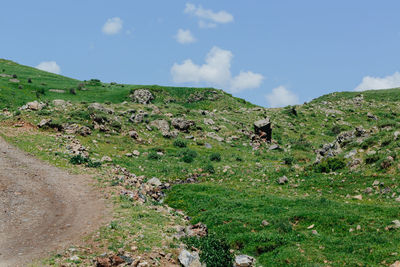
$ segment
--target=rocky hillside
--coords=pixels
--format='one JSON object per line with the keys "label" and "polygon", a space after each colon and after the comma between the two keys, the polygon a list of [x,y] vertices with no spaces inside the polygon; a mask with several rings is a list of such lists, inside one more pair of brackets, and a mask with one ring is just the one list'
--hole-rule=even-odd
{"label": "rocky hillside", "polygon": [[[398,209],[400,202],[400,189],[398,185],[400,138],[400,89],[383,90],[358,93],[349,92],[328,94],[303,105],[274,109],[268,109],[256,106],[214,88],[175,88],[171,87],[127,85],[114,83],[107,84],[95,79],[80,81],[44,72],[0,59],[0,127],[8,140],[31,152],[56,164],[106,174],[100,179],[103,186],[111,190],[113,195],[125,209],[133,209],[137,206],[160,205],[173,214],[183,216],[183,223],[174,226],[170,246],[186,246],[186,250],[180,250],[171,256],[170,264],[180,262],[187,266],[198,266],[185,262],[185,258],[196,258],[209,266],[230,266],[236,261],[236,266],[316,266],[389,266],[400,258],[396,241],[400,236],[400,216]],[[122,257],[132,257],[136,253],[132,246],[132,239],[119,237],[117,242],[108,235],[109,243],[107,250]],[[104,252],[100,249],[90,254],[83,252],[78,261],[65,260],[74,264],[90,264]],[[115,227],[123,224],[122,218],[115,218],[113,230],[129,232],[133,226]],[[139,238],[134,243],[147,243]],[[99,257],[99,261],[106,261],[107,257]],[[30,129],[28,134],[20,129]],[[151,227],[159,227],[153,221]],[[189,229],[180,228],[188,224]]]}

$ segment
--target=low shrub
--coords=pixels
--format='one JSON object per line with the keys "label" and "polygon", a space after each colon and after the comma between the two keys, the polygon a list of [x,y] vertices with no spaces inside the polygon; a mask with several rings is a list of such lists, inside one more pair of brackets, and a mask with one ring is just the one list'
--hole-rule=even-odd
{"label": "low shrub", "polygon": [[193,162],[196,157],[197,157],[197,152],[189,149],[186,149],[182,151],[179,154],[179,156],[181,156],[183,161],[187,163],[189,163]]}
{"label": "low shrub", "polygon": [[74,165],[79,165],[89,163],[90,160],[88,158],[84,157],[81,155],[76,155],[71,158],[70,159],[70,163]]}
{"label": "low shrub", "polygon": [[230,252],[230,248],[226,240],[214,234],[209,234],[208,236],[200,238],[194,237],[185,238],[183,241],[185,243],[190,247],[194,247],[200,249],[200,256],[201,262],[206,264],[207,266],[220,267],[232,266],[233,262],[233,256]]}
{"label": "low shrub", "polygon": [[210,160],[213,161],[215,161],[220,162],[221,160],[221,154],[217,152],[216,153],[212,153],[210,156]]}
{"label": "low shrub", "polygon": [[211,164],[207,164],[204,168],[204,171],[211,174],[214,174],[215,172],[214,166],[210,163]]}
{"label": "low shrub", "polygon": [[177,147],[183,148],[187,146],[187,142],[184,140],[180,139],[176,139],[173,143],[174,146]]}
{"label": "low shrub", "polygon": [[345,160],[341,158],[329,158],[322,161],[318,164],[314,166],[314,168],[315,172],[322,173],[328,173],[336,171],[342,169],[346,166]]}
{"label": "low shrub", "polygon": [[150,151],[148,155],[148,159],[153,160],[157,160],[161,159],[161,157],[157,152],[153,150],[154,151]]}

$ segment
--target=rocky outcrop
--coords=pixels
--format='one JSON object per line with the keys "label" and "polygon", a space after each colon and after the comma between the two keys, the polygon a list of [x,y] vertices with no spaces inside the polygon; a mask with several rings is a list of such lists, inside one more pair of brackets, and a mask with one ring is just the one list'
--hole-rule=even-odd
{"label": "rocky outcrop", "polygon": [[173,119],[172,119],[171,123],[173,127],[181,131],[188,132],[191,127],[194,126],[195,126],[195,122],[191,120],[187,120],[183,118],[175,118]]}
{"label": "rocky outcrop", "polygon": [[272,131],[271,122],[269,118],[264,118],[266,119],[259,120],[255,122],[254,123],[254,129],[256,136],[262,140],[267,142],[271,142],[272,138]]}
{"label": "rocky outcrop", "polygon": [[142,104],[150,104],[150,103],[154,98],[153,94],[148,90],[146,89],[137,89],[139,90],[135,90],[131,96],[132,100],[137,103]]}

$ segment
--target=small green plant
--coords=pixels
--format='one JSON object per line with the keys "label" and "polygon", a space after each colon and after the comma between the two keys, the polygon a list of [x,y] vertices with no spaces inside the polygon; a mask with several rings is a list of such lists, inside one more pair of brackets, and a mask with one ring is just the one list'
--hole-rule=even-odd
{"label": "small green plant", "polygon": [[322,161],[318,164],[314,166],[314,168],[315,172],[322,173],[328,173],[336,171],[342,169],[346,166],[345,160],[341,158],[329,158]]}
{"label": "small green plant", "polygon": [[74,165],[79,165],[89,163],[89,159],[85,157],[84,157],[81,155],[76,155],[71,158],[70,159],[70,163]]}
{"label": "small green plant", "polygon": [[217,152],[214,153],[213,152],[210,156],[210,160],[212,161],[215,161],[220,162],[221,160],[221,154]]}
{"label": "small green plant", "polygon": [[284,157],[283,160],[284,164],[291,166],[292,165],[294,161],[294,157],[290,155],[288,155]]}
{"label": "small green plant", "polygon": [[182,157],[182,160],[186,163],[192,163],[197,156],[197,152],[193,150],[186,148],[178,154],[178,155]]}
{"label": "small green plant", "polygon": [[183,148],[187,146],[187,142],[184,140],[180,139],[176,139],[173,143],[174,146],[177,147]]}
{"label": "small green plant", "polygon": [[214,234],[209,234],[209,235],[201,238],[193,237],[187,238],[183,240],[189,247],[194,247],[200,249],[200,256],[201,262],[206,264],[207,266],[220,267],[232,266],[233,260],[233,256],[230,252],[230,248],[226,240]]}
{"label": "small green plant", "polygon": [[365,159],[365,163],[368,164],[372,164],[380,160],[380,156],[377,154],[371,154],[373,155],[368,155]]}
{"label": "small green plant", "polygon": [[151,151],[150,151],[148,155],[148,159],[153,160],[157,160],[161,159],[161,156],[157,153],[158,152],[153,150]]}
{"label": "small green plant", "polygon": [[207,164],[204,168],[204,171],[208,173],[213,174],[215,173],[215,169],[213,165],[211,163]]}

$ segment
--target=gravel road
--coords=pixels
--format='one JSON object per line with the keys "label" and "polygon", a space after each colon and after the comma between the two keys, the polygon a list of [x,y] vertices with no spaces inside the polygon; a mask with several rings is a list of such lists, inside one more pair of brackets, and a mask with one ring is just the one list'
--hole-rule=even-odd
{"label": "gravel road", "polygon": [[33,260],[81,241],[82,236],[95,230],[106,221],[108,210],[105,203],[101,198],[101,194],[89,183],[93,181],[90,177],[69,174],[65,171],[49,165],[27,154],[8,144],[0,137],[0,266],[25,266]]}

